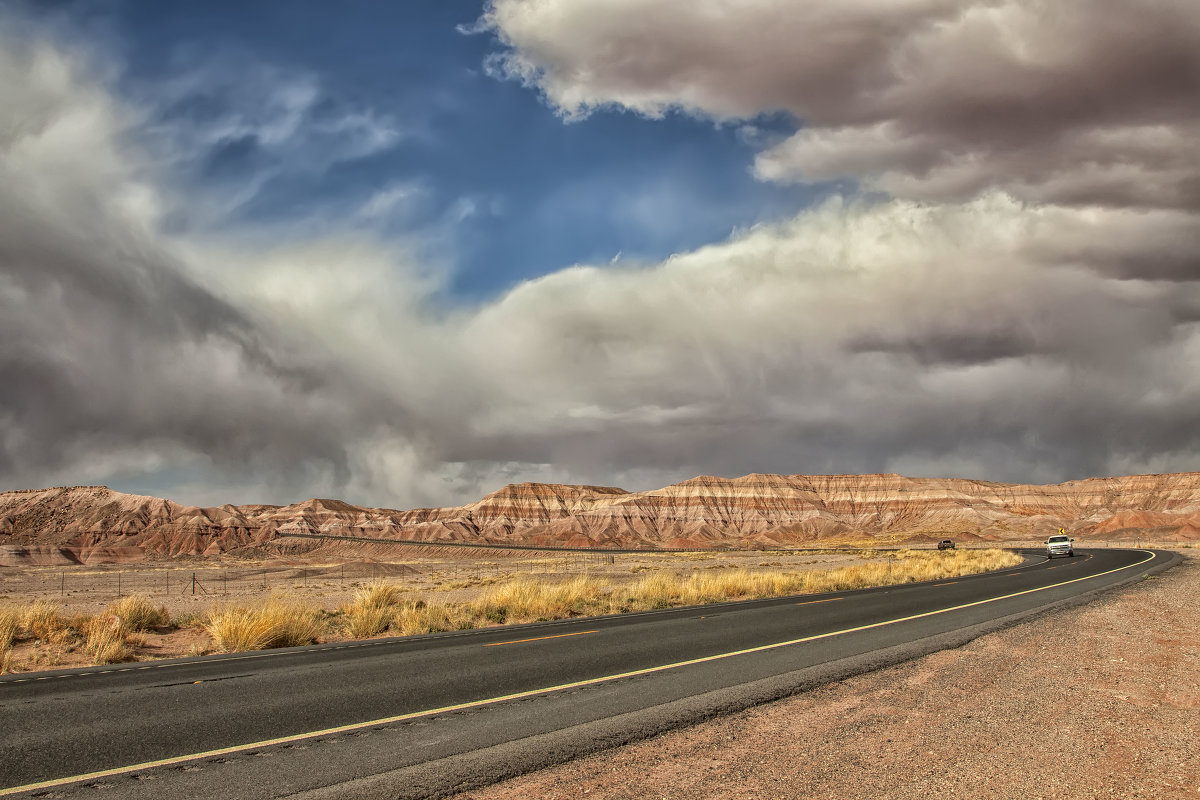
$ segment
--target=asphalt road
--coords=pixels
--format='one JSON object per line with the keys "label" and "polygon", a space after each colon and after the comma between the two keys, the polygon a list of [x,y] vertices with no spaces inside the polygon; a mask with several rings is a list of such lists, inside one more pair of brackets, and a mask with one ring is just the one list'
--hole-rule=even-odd
{"label": "asphalt road", "polygon": [[1179,557],[1158,550],[1092,550],[1048,562],[1032,550],[1025,565],[996,573],[928,583],[396,639],[0,677],[0,796],[89,797],[101,793],[121,798],[430,797],[475,786],[802,690],[806,687],[950,646],[1032,614],[1053,625],[1052,608],[1171,565]]}

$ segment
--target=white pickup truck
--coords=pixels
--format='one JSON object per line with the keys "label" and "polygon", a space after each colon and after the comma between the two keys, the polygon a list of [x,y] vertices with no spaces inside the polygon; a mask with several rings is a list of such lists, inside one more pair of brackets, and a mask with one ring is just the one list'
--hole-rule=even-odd
{"label": "white pickup truck", "polygon": [[1063,555],[1068,556],[1074,556],[1072,541],[1074,540],[1065,535],[1052,535],[1046,541],[1048,559]]}

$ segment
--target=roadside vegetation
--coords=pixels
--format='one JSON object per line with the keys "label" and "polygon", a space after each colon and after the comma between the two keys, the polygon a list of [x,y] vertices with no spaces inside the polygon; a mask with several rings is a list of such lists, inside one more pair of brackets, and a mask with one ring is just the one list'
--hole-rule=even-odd
{"label": "roadside vegetation", "polygon": [[211,637],[216,649],[225,652],[233,652],[295,646],[314,643],[320,640],[323,629],[320,611],[279,597],[272,597],[262,604],[251,606],[214,607],[201,624]]}
{"label": "roadside vegetation", "polygon": [[58,603],[39,601],[20,608],[14,607],[0,607],[0,674],[16,670],[13,646],[25,642],[40,644],[38,655],[28,667],[36,669],[52,666],[65,654],[82,652],[91,664],[107,664],[135,660],[138,650],[146,644],[145,632],[172,625],[164,608],[153,606],[148,599],[138,596],[128,596],[113,603],[97,615],[64,615]]}
{"label": "roadside vegetation", "polygon": [[407,598],[407,590],[392,582],[377,581],[360,588],[351,601],[330,612],[280,595],[253,604],[212,606],[207,613],[170,620],[166,610],[137,595],[124,597],[96,615],[65,616],[54,602],[37,602],[24,607],[0,607],[0,673],[15,670],[13,647],[32,642],[39,655],[21,669],[41,669],[56,665],[56,654],[81,652],[92,664],[112,664],[144,657],[148,633],[162,634],[184,628],[205,634],[211,645],[192,649],[191,654],[255,650],[385,635],[402,636],[510,624],[796,594],[810,594],[941,579],[1015,566],[1022,558],[1008,551],[993,549],[944,551],[904,550],[888,553],[864,551],[871,563],[828,569],[785,571],[766,562],[758,569],[716,570],[693,567],[687,572],[666,569],[647,572],[629,583],[619,584],[584,576],[558,581],[520,578],[488,584],[473,601],[440,603]]}

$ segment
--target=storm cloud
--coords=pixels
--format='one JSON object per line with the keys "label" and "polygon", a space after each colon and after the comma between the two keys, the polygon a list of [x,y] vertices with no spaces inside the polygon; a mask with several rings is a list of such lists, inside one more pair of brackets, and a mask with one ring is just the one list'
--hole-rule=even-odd
{"label": "storm cloud", "polygon": [[[527,83],[565,116],[579,119],[614,107],[652,117],[682,112],[741,127],[780,110],[796,118],[796,132],[758,151],[754,168],[763,181],[844,182],[811,208],[658,262],[570,265],[472,306],[447,304],[439,291],[448,277],[410,249],[354,225],[265,229],[255,236],[177,230],[171,213],[192,201],[146,143],[154,114],[121,97],[94,61],[53,40],[0,41],[0,483],[13,487],[98,481],[192,501],[287,500],[322,494],[391,507],[468,500],[509,480],[567,480],[648,488],[702,473],[888,471],[1049,482],[1100,474],[1200,469],[1200,12],[1194,2],[947,2],[936,0],[696,2],[692,0],[495,0],[478,26],[498,39],[493,74]],[[346,123],[352,159],[366,123]],[[322,119],[321,137],[337,136],[338,121]]]}

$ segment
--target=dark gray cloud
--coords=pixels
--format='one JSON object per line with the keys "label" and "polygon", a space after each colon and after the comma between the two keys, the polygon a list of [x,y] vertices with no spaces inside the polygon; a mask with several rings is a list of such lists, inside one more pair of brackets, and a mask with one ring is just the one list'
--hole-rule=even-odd
{"label": "dark gray cloud", "polygon": [[896,196],[957,201],[998,187],[1038,202],[1198,208],[1200,183],[1200,7],[1190,0],[1063,0],[1054,4],[1030,0],[957,0],[766,2],[697,5],[689,0],[656,0],[633,8],[622,0],[493,0],[482,21],[511,48],[497,57],[500,70],[534,85],[568,115],[612,104],[657,116],[672,107],[727,120],[773,111],[792,112],[802,127],[793,137],[761,153],[756,169],[763,178],[784,181],[817,181],[847,177],[862,180]]}

